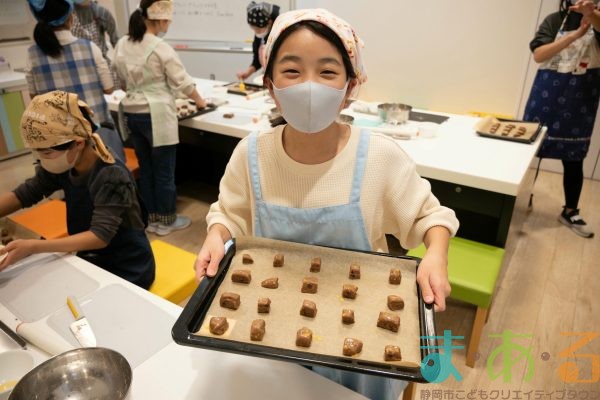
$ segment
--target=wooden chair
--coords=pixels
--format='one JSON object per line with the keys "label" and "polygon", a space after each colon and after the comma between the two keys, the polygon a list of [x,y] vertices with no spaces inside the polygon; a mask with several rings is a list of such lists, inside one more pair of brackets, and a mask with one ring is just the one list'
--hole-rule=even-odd
{"label": "wooden chair", "polygon": [[[448,259],[448,273],[452,291],[450,297],[459,300],[475,305],[477,309],[466,354],[466,365],[473,368],[483,328],[486,323],[496,285],[496,281],[500,271],[505,253],[504,249],[456,237],[450,240]],[[407,253],[412,256],[421,257],[425,254],[425,248],[422,244],[419,248],[411,250]]]}

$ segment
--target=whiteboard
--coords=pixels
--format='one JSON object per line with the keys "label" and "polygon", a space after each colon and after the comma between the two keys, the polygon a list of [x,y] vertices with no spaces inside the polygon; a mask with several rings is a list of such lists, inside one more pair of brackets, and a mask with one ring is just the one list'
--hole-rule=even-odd
{"label": "whiteboard", "polygon": [[[253,33],[246,22],[246,8],[251,0],[174,0],[174,12],[173,19],[165,38],[170,40],[234,42],[242,42],[253,39]],[[291,0],[269,0],[270,3],[279,5],[281,13],[291,9]],[[128,10],[128,16],[137,8],[139,0],[127,0]]]}
{"label": "whiteboard", "polygon": [[26,2],[21,0],[0,0],[0,10],[3,10],[0,14],[0,25],[10,25],[21,24],[27,22],[29,18],[29,11]]}

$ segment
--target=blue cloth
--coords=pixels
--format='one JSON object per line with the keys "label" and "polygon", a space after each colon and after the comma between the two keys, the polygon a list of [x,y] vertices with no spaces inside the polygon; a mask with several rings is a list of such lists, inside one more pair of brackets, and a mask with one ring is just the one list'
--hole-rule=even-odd
{"label": "blue cloth", "polygon": [[[66,14],[55,20],[49,21],[43,21],[52,26],[61,26],[65,23],[69,16],[73,12],[74,5],[72,0],[62,0],[69,5],[69,10],[65,13]],[[35,16],[36,20],[40,21],[39,14],[46,6],[46,0],[28,0],[29,6],[31,10],[33,15]]]}
{"label": "blue cloth", "polygon": [[86,102],[94,113],[94,120],[101,123],[113,123],[109,113],[100,76],[93,57],[91,42],[83,39],[79,39],[74,42],[64,46],[62,54],[56,58],[50,57],[44,53],[38,45],[31,46],[28,50],[28,56],[32,66],[31,73],[34,90],[33,94],[42,94],[56,90],[61,90],[77,94],[79,98]]}
{"label": "blue cloth", "polygon": [[152,125],[150,113],[125,113],[127,127],[130,132],[140,167],[141,176],[139,182],[140,193],[150,215],[157,214],[161,216],[173,216],[176,212],[176,199],[177,195],[175,181],[176,151],[176,145],[154,147],[152,139]]}
{"label": "blue cloth", "polygon": [[548,131],[538,153],[538,157],[559,159],[569,161],[580,161],[586,157],[590,144],[600,97],[600,68],[588,69],[584,75],[577,75],[544,69],[537,72],[525,110],[524,120],[542,123],[547,126]]}
{"label": "blue cloth", "polygon": [[[366,166],[370,136],[369,131],[362,130],[356,157],[351,193],[348,204],[319,208],[305,209],[286,207],[268,203],[262,198],[258,160],[257,141],[258,134],[254,133],[249,138],[248,162],[253,192],[256,204],[254,227],[254,235],[262,237],[318,245],[331,246],[359,250],[371,250],[360,206],[360,196],[363,177]],[[399,380],[323,367],[314,366],[312,370],[329,379],[372,399],[396,400],[407,383]]]}

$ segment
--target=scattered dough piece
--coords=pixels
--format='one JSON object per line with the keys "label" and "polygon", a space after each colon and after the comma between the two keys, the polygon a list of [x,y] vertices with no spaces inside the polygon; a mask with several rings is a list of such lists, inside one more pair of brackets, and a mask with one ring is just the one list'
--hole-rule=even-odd
{"label": "scattered dough piece", "polygon": [[278,288],[278,277],[272,277],[274,278],[269,278],[264,280],[261,282],[261,286],[265,288],[274,289]]}
{"label": "scattered dough piece", "polygon": [[257,309],[258,313],[268,313],[270,312],[270,308],[271,300],[266,297],[262,297],[258,299]]}
{"label": "scattered dough piece", "polygon": [[402,277],[400,269],[396,268],[392,268],[390,271],[389,279],[389,283],[392,284],[396,284],[396,285],[401,283],[401,277]]}
{"label": "scattered dough piece", "polygon": [[353,324],[355,321],[354,311],[350,309],[343,309],[342,312],[342,320],[343,324]]}
{"label": "scattered dough piece", "polygon": [[349,272],[349,279],[360,279],[361,276],[360,267],[358,264],[351,264]]}
{"label": "scattered dough piece", "polygon": [[344,339],[343,350],[343,354],[346,356],[352,356],[361,352],[362,350],[363,344],[360,340],[352,338],[346,338]]}
{"label": "scattered dough piece", "polygon": [[284,264],[284,255],[281,253],[279,253],[274,256],[273,267],[282,267]]}
{"label": "scattered dough piece", "polygon": [[305,277],[303,280],[301,290],[302,293],[310,293],[312,294],[317,293],[318,289],[318,279],[314,277]]}
{"label": "scattered dough piece", "polygon": [[223,118],[228,119],[232,119],[234,117],[234,113],[230,112],[232,113],[225,113],[223,114]]}
{"label": "scattered dough piece", "polygon": [[210,320],[209,325],[209,329],[211,333],[216,335],[220,335],[224,334],[227,330],[229,326],[227,319],[224,317],[212,317]]}
{"label": "scattered dough piece", "polygon": [[400,325],[400,317],[394,313],[384,312],[380,312],[379,317],[377,322],[377,326],[397,333]]}
{"label": "scattered dough piece", "polygon": [[251,280],[251,271],[249,270],[239,269],[233,271],[231,276],[232,282],[248,284]]}
{"label": "scattered dough piece", "polygon": [[316,304],[312,301],[308,300],[303,300],[302,306],[300,311],[300,315],[308,317],[313,318],[316,316],[317,310]]}
{"label": "scattered dough piece", "polygon": [[401,352],[399,347],[394,345],[387,345],[385,346],[384,355],[384,360],[387,361],[400,361],[402,360],[401,356]]}
{"label": "scattered dough piece", "polygon": [[313,258],[311,262],[310,272],[320,272],[321,266],[321,258],[317,257],[315,258]]}
{"label": "scattered dough piece", "polygon": [[296,342],[296,346],[305,347],[310,347],[312,340],[312,331],[305,327],[303,327],[297,331]]}
{"label": "scattered dough piece", "polygon": [[253,259],[250,254],[244,253],[242,256],[242,260],[243,264],[253,264]]}
{"label": "scattered dough piece", "polygon": [[250,337],[252,341],[262,341],[263,338],[265,334],[265,328],[266,322],[262,319],[257,319],[252,322],[251,327]]}
{"label": "scattered dough piece", "polygon": [[388,295],[387,300],[387,304],[389,309],[393,311],[400,310],[404,309],[404,302],[402,298],[402,297],[395,295]]}
{"label": "scattered dough piece", "polygon": [[225,292],[221,295],[220,300],[220,306],[226,308],[234,310],[237,310],[239,307],[241,302],[240,299],[240,295],[236,293],[229,292]]}
{"label": "scattered dough piece", "polygon": [[342,293],[342,297],[350,299],[355,299],[357,294],[358,287],[356,285],[350,284],[344,284],[343,287]]}

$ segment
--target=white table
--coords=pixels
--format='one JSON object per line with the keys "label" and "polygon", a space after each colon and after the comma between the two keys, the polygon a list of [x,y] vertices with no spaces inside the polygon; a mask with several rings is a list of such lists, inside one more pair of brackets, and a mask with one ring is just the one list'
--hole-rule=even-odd
{"label": "white table", "polygon": [[[128,399],[257,399],[363,399],[365,398],[296,364],[181,346],[171,341],[133,368],[133,380]],[[83,276],[97,282],[97,287],[88,293],[78,294],[78,299],[92,326],[96,323],[98,346],[110,339],[116,345],[115,349],[123,354],[132,349],[122,348],[123,343],[131,342],[131,338],[123,337],[121,332],[129,327],[120,325],[118,321],[118,311],[113,307],[96,304],[96,309],[101,308],[103,315],[87,313],[93,309],[94,295],[108,288],[115,288],[145,303],[144,312],[131,316],[132,323],[143,324],[145,319],[151,319],[154,314],[164,314],[174,321],[181,312],[181,308],[109,273],[73,255],[42,254],[33,256],[11,269],[0,273],[0,296],[16,288],[10,285],[31,284],[19,292],[20,299],[12,299],[10,309],[4,302],[0,302],[0,319],[14,329],[19,321],[11,311],[19,301],[26,301],[53,310],[38,320],[30,322],[39,334],[48,340],[53,347],[67,349],[71,347],[68,340],[52,328],[51,321],[66,311],[62,301],[54,307],[49,304],[77,289],[77,279],[84,286]],[[55,276],[68,269],[73,277],[63,282],[53,282],[57,287],[52,292],[39,290],[32,294],[30,290],[37,284],[35,271],[39,271],[39,279],[49,279],[42,274],[43,268],[55,268]],[[173,324],[165,324],[158,332],[150,331],[136,342],[136,346],[144,346],[153,341],[151,335],[169,335]],[[110,338],[100,336],[99,317],[116,321]],[[31,352],[38,365],[50,356],[33,345],[29,345],[27,351]],[[0,352],[19,347],[0,331]],[[18,277],[31,276],[27,281]]]}
{"label": "white table", "polygon": [[[435,137],[397,141],[401,146],[416,162],[418,172],[431,182],[433,191],[443,204],[452,208],[456,211],[462,226],[459,234],[464,237],[499,246],[504,248],[517,195],[523,187],[527,171],[541,143],[545,131],[540,134],[534,143],[526,144],[477,136],[474,126],[481,118],[459,115],[439,113],[422,110],[414,110],[450,117],[447,121],[439,126]],[[208,155],[221,148],[222,163],[226,163],[233,148],[239,139],[256,130],[270,131],[267,114],[274,105],[269,96],[247,100],[241,96],[228,94],[226,98],[230,104],[220,107],[214,112],[180,122],[180,137],[182,142],[203,147]],[[216,88],[225,82],[196,79],[197,86],[204,97],[212,97]],[[377,116],[346,110],[342,112],[364,120],[376,120]],[[119,93],[108,98],[111,110],[116,110],[117,100],[123,93]],[[229,120],[219,117],[230,112],[247,118],[238,120]],[[203,169],[217,169],[212,180],[221,178],[223,164]],[[247,120],[249,115],[254,121]]]}
{"label": "white table", "polygon": [[9,70],[0,72],[0,92],[4,93],[4,92],[21,90],[26,88],[26,81],[25,74]]}

